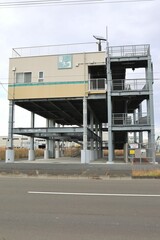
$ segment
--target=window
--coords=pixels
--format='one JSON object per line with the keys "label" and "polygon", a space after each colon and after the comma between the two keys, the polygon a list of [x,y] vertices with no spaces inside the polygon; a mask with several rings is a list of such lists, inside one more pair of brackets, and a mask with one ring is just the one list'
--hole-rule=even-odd
{"label": "window", "polygon": [[42,72],[39,72],[38,79],[39,82],[43,82],[44,78],[44,72],[40,71]]}
{"label": "window", "polygon": [[31,74],[32,76],[31,72],[26,72],[28,73],[24,73],[24,83],[30,83],[31,81]]}
{"label": "window", "polygon": [[16,83],[23,83],[23,73],[16,73]]}
{"label": "window", "polygon": [[16,83],[30,83],[32,78],[32,73],[30,72],[23,72],[25,73],[21,72],[23,73],[16,73]]}

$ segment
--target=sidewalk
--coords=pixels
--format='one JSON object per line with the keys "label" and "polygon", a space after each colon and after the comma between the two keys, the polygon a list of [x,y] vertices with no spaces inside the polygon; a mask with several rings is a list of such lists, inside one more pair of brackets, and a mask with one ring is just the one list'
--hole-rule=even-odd
{"label": "sidewalk", "polygon": [[28,163],[39,164],[37,163],[46,164],[69,164],[73,163],[76,164],[80,164],[81,162],[80,158],[76,157],[59,157],[61,158],[51,159],[44,159],[40,158],[33,161],[29,161],[28,159],[24,160],[15,160],[14,164],[15,163]]}
{"label": "sidewalk", "polygon": [[36,176],[41,175],[58,176],[62,176],[87,177],[96,178],[98,179],[104,177],[102,178],[117,177],[131,177],[132,168],[131,164],[121,163],[108,164],[106,163],[106,159],[100,159],[89,164],[81,164],[80,162],[80,158],[72,158],[62,157],[64,158],[54,159],[46,159],[48,160],[40,159],[36,159],[35,161],[21,160],[15,161],[14,163],[10,163],[0,162],[0,174],[25,174],[31,176],[31,175]]}
{"label": "sidewalk", "polygon": [[78,177],[86,177],[99,179],[102,178],[113,178],[117,177],[121,178],[125,177],[130,178],[132,177],[132,170],[147,170],[160,169],[160,164],[141,164],[121,163],[123,162],[108,164],[106,163],[106,159],[100,159],[89,164],[80,164],[80,158],[63,157],[58,159],[46,159],[48,160],[41,159],[37,159],[34,161],[22,160],[18,160],[13,163],[7,163],[0,161],[0,175],[13,174],[17,174],[15,175],[24,174],[30,176],[37,176],[41,175],[52,176]]}

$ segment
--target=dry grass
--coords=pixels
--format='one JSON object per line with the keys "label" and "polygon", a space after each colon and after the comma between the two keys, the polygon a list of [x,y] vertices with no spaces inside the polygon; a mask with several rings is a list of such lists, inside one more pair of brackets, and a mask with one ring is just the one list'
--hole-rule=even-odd
{"label": "dry grass", "polygon": [[64,156],[67,157],[75,157],[80,155],[81,148],[79,147],[68,147],[70,148],[65,148],[64,151]]}
{"label": "dry grass", "polygon": [[143,170],[137,171],[139,170],[132,171],[132,176],[135,177],[149,177],[156,178],[160,178],[160,170],[158,169],[154,169],[156,170]]}
{"label": "dry grass", "polygon": [[[115,156],[123,156],[124,154],[124,150],[122,149],[118,149],[116,150],[115,151]],[[104,156],[108,156],[108,150],[103,150]]]}
{"label": "dry grass", "polygon": [[0,147],[0,160],[4,160],[5,158],[5,154],[6,148],[4,147]]}
{"label": "dry grass", "polygon": [[[28,149],[24,148],[15,148],[14,151],[15,156],[15,160],[23,159],[27,159],[28,157]],[[67,157],[75,157],[80,155],[80,149],[81,151],[80,147],[72,147],[64,149],[64,156]],[[5,160],[5,156],[6,148],[4,147],[0,147],[0,160]],[[36,149],[35,152],[35,156],[38,157],[43,157],[44,155],[44,150],[42,149]]]}
{"label": "dry grass", "polygon": [[[15,158],[16,160],[21,159],[29,158],[28,157],[28,149],[24,148],[16,148],[14,149],[15,153]],[[0,160],[5,160],[5,154],[6,148],[4,147],[0,147]],[[35,151],[35,155],[36,157],[40,157],[44,155],[44,150],[42,149],[36,149]]]}

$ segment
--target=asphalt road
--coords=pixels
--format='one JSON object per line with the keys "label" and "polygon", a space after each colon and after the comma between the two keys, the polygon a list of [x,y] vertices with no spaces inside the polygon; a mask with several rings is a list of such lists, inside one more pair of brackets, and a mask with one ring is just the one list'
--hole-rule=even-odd
{"label": "asphalt road", "polygon": [[18,177],[0,177],[0,240],[92,240],[146,240],[160,240],[160,180],[103,180],[81,179],[36,178],[28,177],[24,178]]}

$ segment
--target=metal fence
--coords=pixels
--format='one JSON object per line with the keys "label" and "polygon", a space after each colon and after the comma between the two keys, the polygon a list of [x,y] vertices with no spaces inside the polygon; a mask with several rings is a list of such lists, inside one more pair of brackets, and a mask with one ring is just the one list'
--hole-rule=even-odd
{"label": "metal fence", "polygon": [[150,117],[146,114],[148,113],[142,113],[142,114],[140,117],[138,113],[137,114],[131,113],[113,113],[112,116],[112,124],[114,125],[118,125],[116,126],[121,125],[125,126],[128,125],[149,125],[150,123]]}
{"label": "metal fence", "polygon": [[128,144],[128,161],[134,163],[148,163],[153,162],[155,161],[154,156],[155,158],[155,143],[145,144],[147,143],[136,143],[132,144]]}
{"label": "metal fence", "polygon": [[109,47],[109,53],[110,57],[131,57],[142,56],[146,56],[150,55],[150,45],[146,44],[144,45],[135,45],[121,46],[117,46]]}
{"label": "metal fence", "polygon": [[[53,45],[39,46],[23,47],[17,48],[13,48],[12,51],[12,57],[16,57],[37,56],[50,55],[63,54],[67,54],[83,52],[92,52],[97,51],[97,43],[95,42],[88,42],[84,43],[80,43],[62,44]],[[137,45],[115,46],[109,47],[109,53],[110,57],[121,57],[148,56],[150,53],[150,45],[146,44],[147,45]],[[102,51],[106,51],[106,44],[105,46],[103,42],[102,44]]]}
{"label": "metal fence", "polygon": [[68,54],[84,52],[96,52],[97,50],[96,42],[89,42],[85,43],[79,43],[65,44],[55,45],[37,46],[27,47],[13,48],[12,51],[12,57],[17,57],[36,56],[52,55],[61,54]]}
{"label": "metal fence", "polygon": [[95,79],[89,79],[89,84],[88,88],[89,86],[89,91],[96,90],[106,90],[107,87],[106,82],[106,78],[97,78]]}
{"label": "metal fence", "polygon": [[113,79],[112,81],[111,88],[112,92],[121,91],[127,92],[130,91],[130,92],[133,91],[145,91],[149,90],[149,85],[147,83],[146,79],[144,78],[140,79]]}

